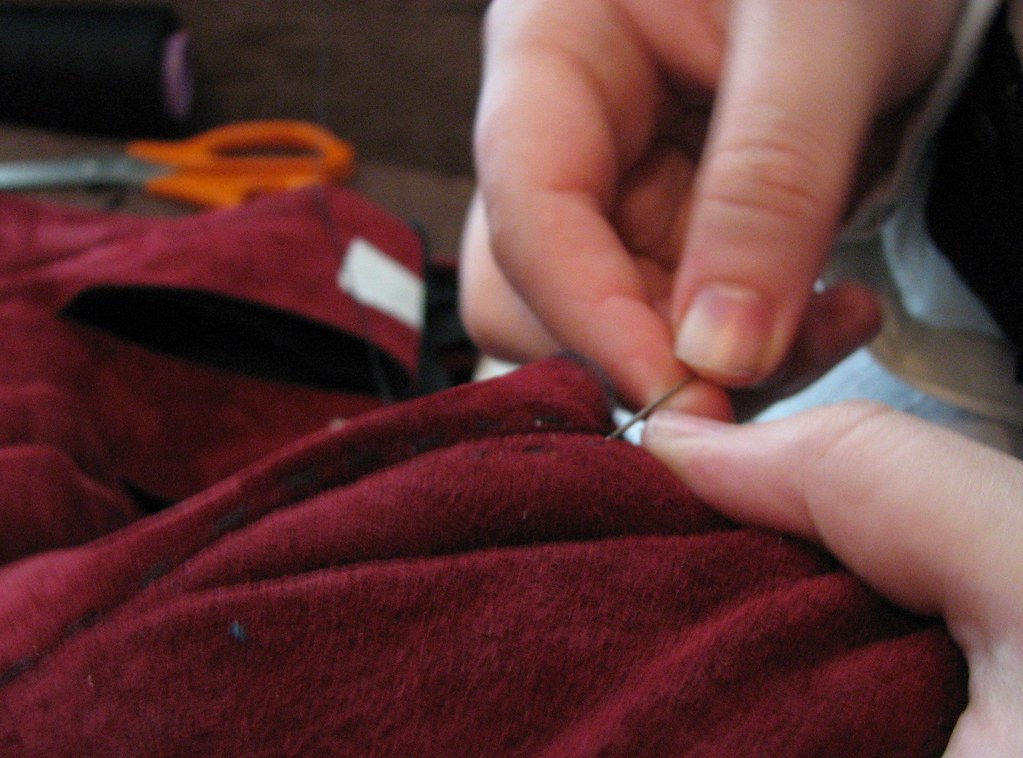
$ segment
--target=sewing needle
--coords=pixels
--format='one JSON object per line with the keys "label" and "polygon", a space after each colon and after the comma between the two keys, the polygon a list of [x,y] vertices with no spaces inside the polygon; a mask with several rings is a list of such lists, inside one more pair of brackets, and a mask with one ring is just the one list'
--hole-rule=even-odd
{"label": "sewing needle", "polygon": [[690,383],[696,376],[690,375],[679,382],[661,396],[644,407],[612,432],[604,439],[609,440],[614,440],[622,438],[627,431],[637,423],[644,420],[666,402]]}

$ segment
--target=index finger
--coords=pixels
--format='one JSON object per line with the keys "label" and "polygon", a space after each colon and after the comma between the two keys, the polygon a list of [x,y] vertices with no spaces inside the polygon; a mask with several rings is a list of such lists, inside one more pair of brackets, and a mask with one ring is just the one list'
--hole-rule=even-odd
{"label": "index finger", "polygon": [[558,342],[603,366],[627,401],[641,405],[677,382],[685,371],[672,354],[670,330],[664,318],[655,311],[641,275],[608,219],[618,177],[653,132],[658,81],[656,72],[614,18],[594,19],[592,3],[583,15],[569,3],[522,3],[502,5],[509,15],[533,13],[528,30],[506,15],[488,27],[488,49],[475,144],[479,177],[496,257],[504,274]]}
{"label": "index finger", "polygon": [[[672,307],[678,326],[676,354],[701,375],[734,387],[763,380],[778,367],[791,345],[843,213],[866,136],[880,109],[896,96],[895,80],[919,83],[923,74],[911,70],[910,62],[924,72],[940,51],[944,39],[938,30],[951,25],[948,3],[925,7],[917,3],[851,0],[809,4],[800,0],[735,2],[725,67],[705,152],[698,170],[691,220]],[[929,30],[908,46],[903,40],[917,31],[908,22],[919,17],[939,19],[916,24]]]}

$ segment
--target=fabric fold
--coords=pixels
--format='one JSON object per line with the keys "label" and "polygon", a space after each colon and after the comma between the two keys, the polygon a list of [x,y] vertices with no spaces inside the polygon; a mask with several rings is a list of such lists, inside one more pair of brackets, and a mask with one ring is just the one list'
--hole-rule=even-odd
{"label": "fabric fold", "polygon": [[588,367],[564,356],[494,379],[367,413],[338,428],[301,440],[176,506],[81,547],[37,555],[0,569],[0,730],[0,750],[20,755],[205,754],[458,755],[939,755],[966,700],[965,664],[939,622],[912,616],[890,606],[816,548],[776,534],[737,527],[697,501],[666,468],[640,448],[604,439],[611,425],[606,387]]}
{"label": "fabric fold", "polygon": [[[86,516],[73,506],[78,488],[57,477],[47,485],[63,508],[53,508],[51,522],[21,523],[22,535],[0,544],[0,564],[25,553],[15,544],[60,547],[59,533],[81,542],[100,523],[119,524],[203,490],[280,447],[334,423],[416,392],[422,331],[376,306],[341,288],[337,279],[353,247],[404,273],[408,287],[423,278],[423,244],[409,226],[354,192],[341,188],[313,188],[263,197],[237,208],[170,219],[141,218],[51,205],[0,194],[0,408],[0,444],[41,444],[78,467],[90,487],[110,490],[109,513]],[[9,465],[0,510],[39,491],[40,468]],[[18,452],[0,448],[0,463]]]}

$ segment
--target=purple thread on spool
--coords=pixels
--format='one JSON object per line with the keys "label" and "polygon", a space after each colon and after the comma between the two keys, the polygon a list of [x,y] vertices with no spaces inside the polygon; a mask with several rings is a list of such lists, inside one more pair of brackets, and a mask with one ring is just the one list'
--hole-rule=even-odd
{"label": "purple thread on spool", "polygon": [[79,131],[130,138],[176,135],[192,115],[195,88],[191,36],[184,30],[172,8],[165,5],[43,5],[35,6],[13,5],[0,0],[0,120],[68,131]]}
{"label": "purple thread on spool", "polygon": [[192,61],[191,35],[187,29],[181,29],[169,36],[164,45],[161,67],[161,78],[164,108],[168,116],[180,123],[185,121],[191,113],[194,96],[194,68]]}

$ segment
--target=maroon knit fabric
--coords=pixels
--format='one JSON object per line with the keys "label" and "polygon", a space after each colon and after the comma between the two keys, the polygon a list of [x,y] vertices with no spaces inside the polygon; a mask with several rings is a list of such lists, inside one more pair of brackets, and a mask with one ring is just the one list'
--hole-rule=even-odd
{"label": "maroon knit fabric", "polygon": [[233,755],[472,756],[489,755],[918,756],[939,754],[966,699],[965,665],[940,623],[896,611],[815,548],[775,534],[735,527],[698,502],[664,467],[638,447],[602,438],[610,428],[605,390],[588,368],[557,358],[505,377],[365,414],[338,429],[309,437],[175,506],[80,547],[38,554],[0,569],[0,749],[4,755]]}
{"label": "maroon knit fabric", "polygon": [[[408,378],[416,374],[420,336],[416,330],[370,307],[362,307],[337,286],[337,271],[353,238],[365,239],[416,276],[422,269],[421,242],[406,225],[352,192],[337,188],[272,195],[236,209],[173,219],[147,219],[66,208],[0,195],[0,527],[0,563],[44,549],[81,543],[138,518],[140,500],[175,501],[200,491],[267,454],[330,423],[381,406],[380,393],[290,378],[288,362],[297,354],[306,370],[333,376],[338,365],[351,362],[350,373],[369,381],[365,356],[329,348],[336,344],[370,344]],[[283,378],[261,376],[242,367],[217,364],[237,350],[245,334],[279,340],[249,350],[258,358],[280,348]],[[81,314],[85,300],[104,314],[100,325]],[[156,348],[133,335],[144,312],[148,319],[143,336],[158,343]],[[328,349],[308,348],[302,338],[315,335]],[[199,303],[199,317],[183,318],[186,305]],[[220,343],[209,344],[213,321],[219,324]],[[275,335],[276,325],[298,330]]]}
{"label": "maroon knit fabric", "polygon": [[84,291],[104,285],[186,289],[259,304],[362,335],[368,318],[374,342],[409,368],[416,366],[418,342],[405,326],[372,309],[361,308],[337,286],[337,272],[351,240],[362,237],[415,274],[422,273],[421,242],[407,225],[357,194],[336,186],[269,195],[233,209],[203,213],[176,219],[146,219],[56,206],[0,195],[0,302],[35,306],[52,313],[65,306]]}

